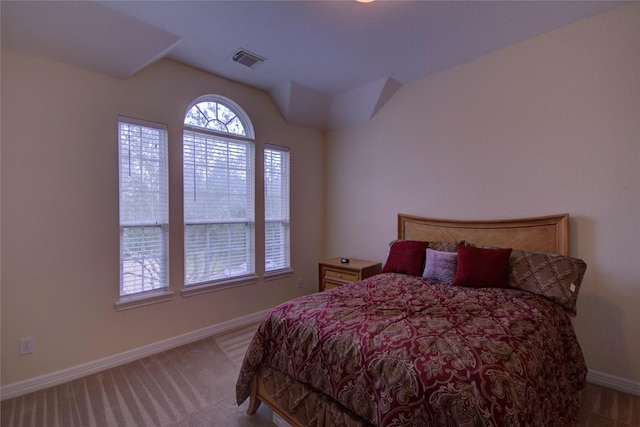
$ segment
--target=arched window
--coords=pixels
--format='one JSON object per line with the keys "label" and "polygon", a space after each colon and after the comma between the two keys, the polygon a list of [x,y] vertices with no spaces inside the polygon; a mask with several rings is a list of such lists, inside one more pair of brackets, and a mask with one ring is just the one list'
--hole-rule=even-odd
{"label": "arched window", "polygon": [[254,209],[255,155],[253,127],[246,113],[233,101],[217,95],[209,95],[196,99],[188,109],[184,119],[183,142],[183,164],[185,247],[185,287],[222,285],[255,279],[255,226]]}
{"label": "arched window", "polygon": [[230,100],[226,98],[211,95],[198,98],[189,109],[185,117],[184,124],[196,128],[204,129],[217,132],[242,136],[252,140],[254,139],[253,130],[251,123],[242,109]]}

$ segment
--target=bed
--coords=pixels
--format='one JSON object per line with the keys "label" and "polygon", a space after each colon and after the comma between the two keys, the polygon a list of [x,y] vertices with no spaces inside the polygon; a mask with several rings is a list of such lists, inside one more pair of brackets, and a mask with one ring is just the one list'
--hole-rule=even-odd
{"label": "bed", "polygon": [[390,244],[389,255],[381,274],[331,290],[301,297],[276,306],[266,315],[248,349],[235,387],[238,405],[251,398],[247,411],[251,416],[263,401],[291,426],[576,426],[579,408],[577,394],[585,383],[587,368],[570,319],[576,315],[576,299],[587,265],[580,259],[569,257],[569,214],[510,220],[474,221],[450,221],[398,214],[398,239]]}

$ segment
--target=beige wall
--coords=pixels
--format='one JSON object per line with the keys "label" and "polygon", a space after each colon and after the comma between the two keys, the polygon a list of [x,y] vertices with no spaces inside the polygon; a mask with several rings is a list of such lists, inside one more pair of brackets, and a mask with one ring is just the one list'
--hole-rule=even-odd
{"label": "beige wall", "polygon": [[[287,125],[266,93],[165,60],[124,81],[9,51],[2,51],[2,280],[1,295],[2,385],[9,384],[103,358],[269,308],[282,301],[317,289],[317,262],[323,251],[323,133]],[[182,255],[181,124],[188,105],[198,96],[213,93],[226,96],[238,103],[252,118],[259,150],[268,142],[291,147],[292,169],[292,251],[293,277],[184,298],[179,294],[183,281]],[[113,306],[118,297],[118,266],[119,260],[117,127],[118,114],[168,124],[170,152],[170,263],[171,289],[175,291],[172,301],[119,312]],[[18,357],[18,339],[34,336],[35,353]],[[257,232],[256,245],[262,253],[263,238]],[[262,197],[259,190],[257,212],[262,212]],[[303,279],[303,289],[296,288],[297,278]]]}
{"label": "beige wall", "polygon": [[[640,351],[640,246],[640,59],[640,5],[634,4],[537,37],[401,88],[369,123],[330,134],[324,160],[322,134],[285,124],[267,94],[165,60],[124,81],[11,52],[2,51],[1,179],[2,189],[1,343],[2,385],[9,384],[106,357],[270,307],[280,301],[315,290],[318,258],[340,255],[385,261],[388,241],[395,237],[397,212],[447,218],[500,218],[568,212],[572,215],[572,253],[590,264],[581,292],[575,324],[591,369],[640,382],[640,368],[635,357]],[[210,92],[233,98],[253,118],[259,149],[266,141],[292,147],[292,254],[295,273],[290,279],[181,298],[182,274],[180,134],[182,116],[191,100]],[[116,119],[121,114],[168,124],[170,137],[171,288],[177,292],[171,301],[117,313],[112,305],[117,298],[118,256]],[[29,335],[35,337],[35,354],[18,357],[18,339]],[[298,276],[305,282],[302,291],[294,286]],[[323,223],[323,192],[327,203]],[[323,254],[323,228],[327,233]]]}
{"label": "beige wall", "polygon": [[636,3],[537,37],[402,87],[369,123],[329,134],[325,161],[329,170],[326,176],[327,229],[326,256],[349,256],[385,261],[389,241],[395,237],[397,212],[441,218],[491,219],[571,213],[571,254],[588,262],[588,270],[581,290],[575,324],[590,369],[636,382],[640,381],[640,198],[640,5]]}

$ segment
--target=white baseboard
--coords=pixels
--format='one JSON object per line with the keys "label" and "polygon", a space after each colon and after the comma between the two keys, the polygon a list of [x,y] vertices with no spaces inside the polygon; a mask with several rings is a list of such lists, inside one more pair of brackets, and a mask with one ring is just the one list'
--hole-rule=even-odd
{"label": "white baseboard", "polygon": [[216,324],[178,336],[118,354],[80,365],[0,387],[0,400],[12,398],[68,382],[118,366],[180,346],[212,336],[237,329],[249,324],[261,321],[269,310],[267,310]]}
{"label": "white baseboard", "polygon": [[600,386],[609,388],[629,394],[640,397],[640,382],[634,381],[604,373],[592,370],[589,370],[587,377],[587,382]]}

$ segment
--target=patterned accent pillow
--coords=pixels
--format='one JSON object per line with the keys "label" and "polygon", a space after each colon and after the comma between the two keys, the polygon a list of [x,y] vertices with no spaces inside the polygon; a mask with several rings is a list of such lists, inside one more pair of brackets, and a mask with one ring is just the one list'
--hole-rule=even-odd
{"label": "patterned accent pillow", "polygon": [[507,288],[509,284],[509,260],[512,248],[496,249],[482,248],[474,246],[466,246],[460,243],[457,247],[458,256],[456,274],[452,285],[460,286],[482,288],[480,287],[503,288]]}
{"label": "patterned accent pillow", "polygon": [[453,252],[439,251],[428,248],[426,250],[426,261],[423,276],[424,278],[431,279],[451,284],[455,278],[457,263],[457,252]]}
{"label": "patterned accent pillow", "polygon": [[428,247],[432,249],[437,251],[450,252],[457,252],[457,244],[467,244],[463,239],[459,241],[429,241]]}
{"label": "patterned accent pillow", "polygon": [[587,267],[585,262],[580,259],[548,253],[515,250],[510,259],[511,271],[509,281],[510,287],[534,293],[547,298],[559,304],[572,316],[576,316],[576,305],[579,289]]}
{"label": "patterned accent pillow", "polygon": [[414,276],[421,276],[422,271],[424,264],[428,242],[418,241],[405,240],[393,242],[387,260],[381,273],[386,273],[390,272],[397,273],[406,274]]}

